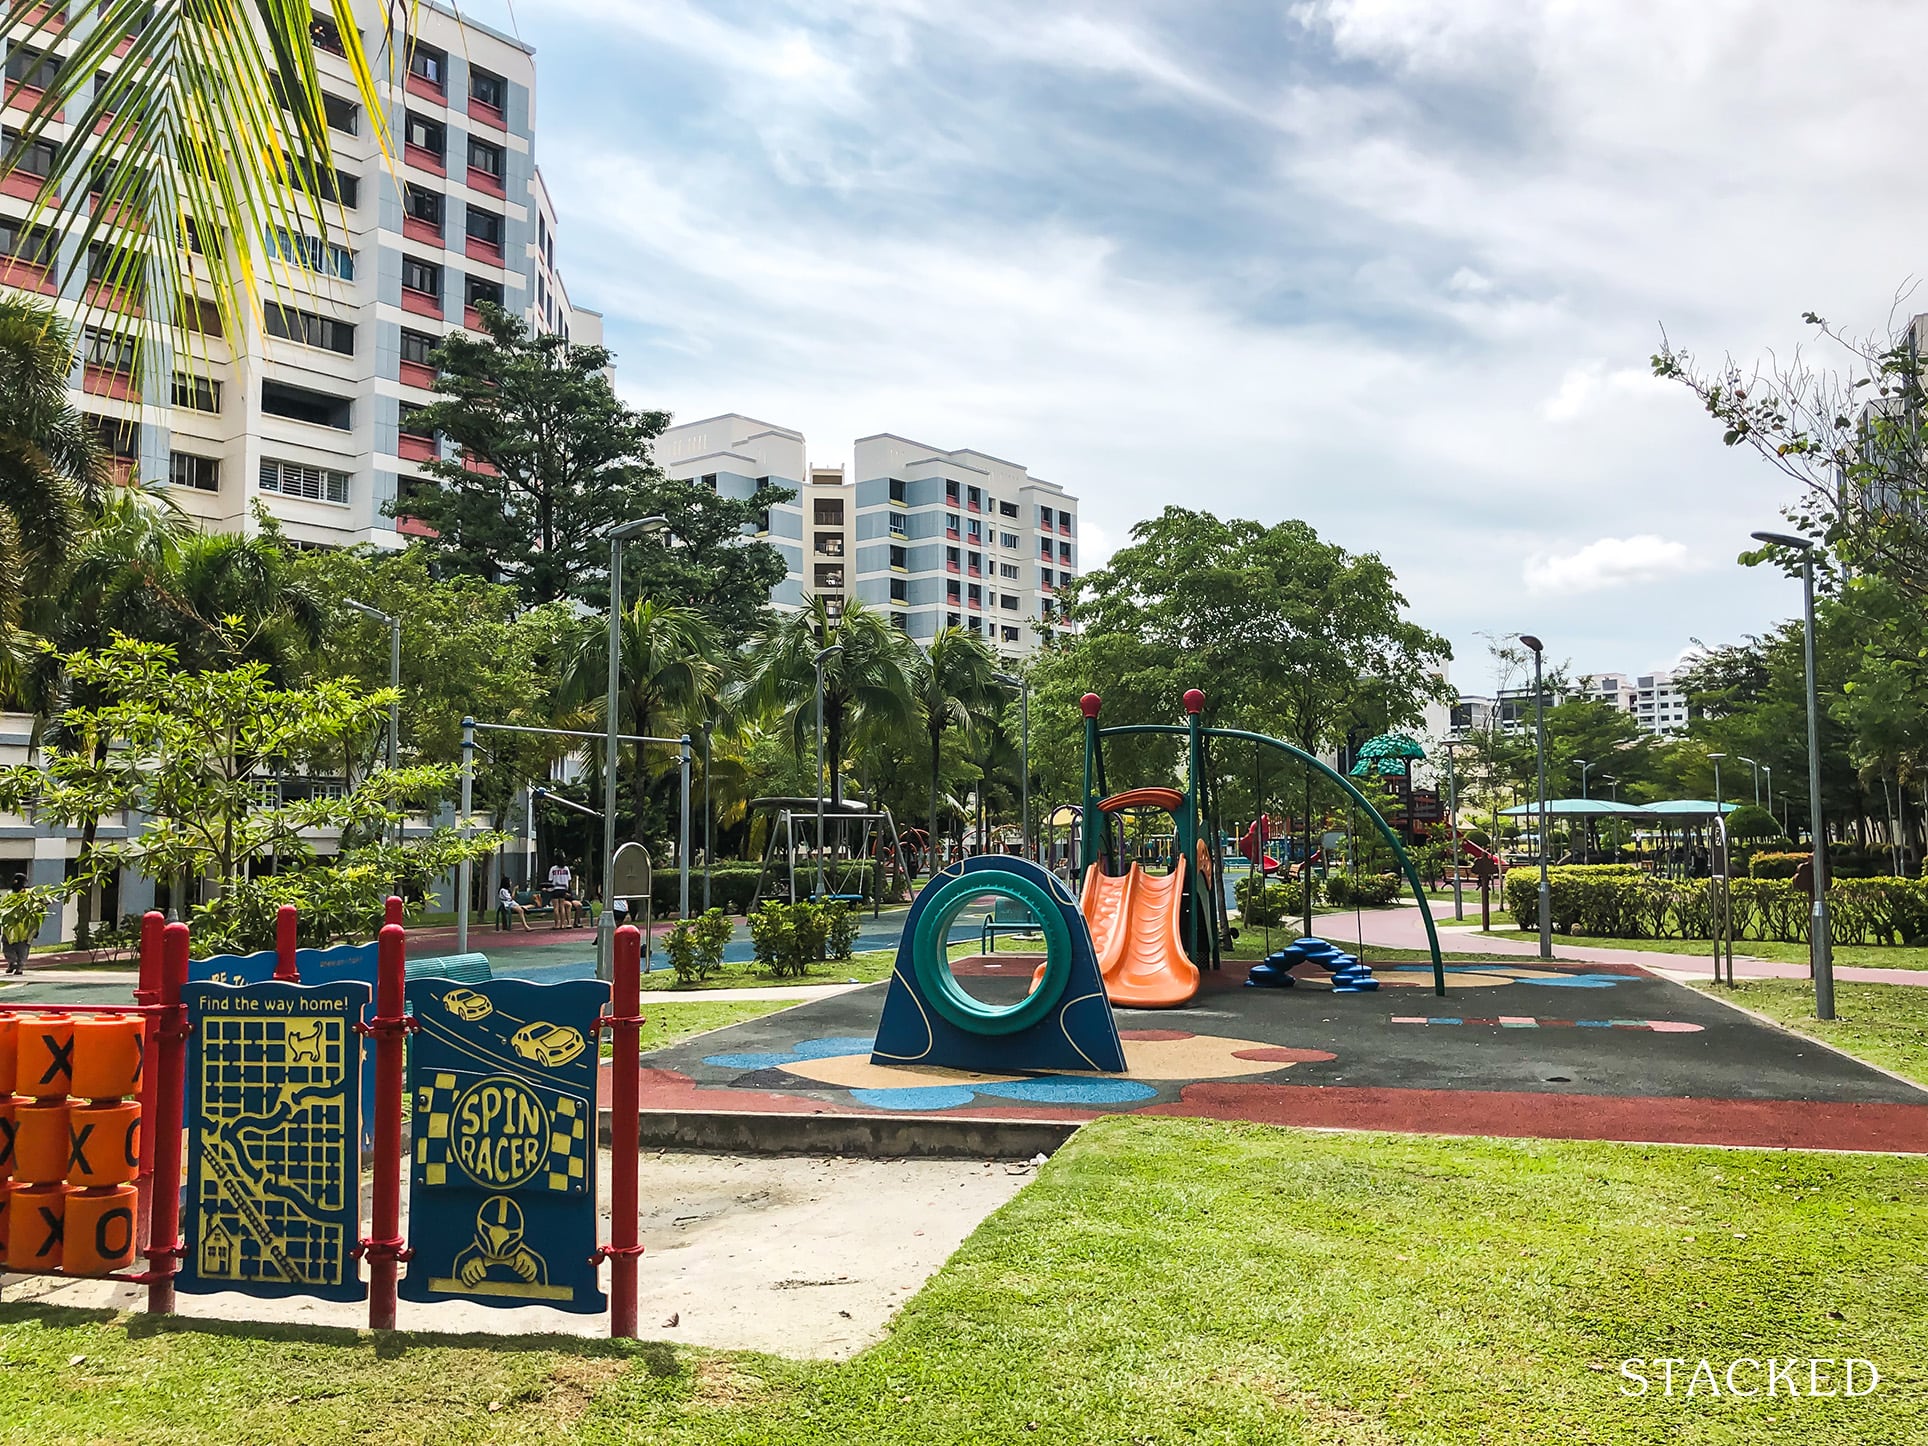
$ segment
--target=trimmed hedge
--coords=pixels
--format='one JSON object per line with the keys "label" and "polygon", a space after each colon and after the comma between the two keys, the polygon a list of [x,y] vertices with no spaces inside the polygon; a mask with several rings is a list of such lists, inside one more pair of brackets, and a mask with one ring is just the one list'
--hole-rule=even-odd
{"label": "trimmed hedge", "polygon": [[1402,876],[1393,874],[1364,874],[1354,877],[1344,874],[1333,874],[1323,879],[1322,888],[1328,901],[1336,907],[1378,907],[1390,905],[1408,888],[1407,882]]}
{"label": "trimmed hedge", "polygon": [[[755,863],[723,862],[717,864],[711,875],[711,905],[732,914],[745,915],[754,892],[761,867]],[[832,866],[826,862],[826,889],[871,897],[875,887],[875,868],[872,864]],[[672,866],[658,869],[652,877],[652,900],[656,919],[674,916],[680,899],[679,871]],[[702,871],[693,866],[690,877],[692,910],[702,909]],[[800,891],[807,894],[814,888],[814,868],[800,860],[797,874]],[[770,882],[772,890],[780,892],[787,884],[787,871],[773,865]]]}
{"label": "trimmed hedge", "polygon": [[[1557,932],[1598,937],[1707,939],[1713,936],[1714,904],[1711,880],[1671,880],[1644,874],[1625,865],[1557,867],[1548,870],[1551,922]],[[1830,922],[1834,943],[1928,945],[1928,881],[1886,877],[1838,880],[1828,891]],[[1788,880],[1756,877],[1732,879],[1728,890],[1736,939],[1805,943],[1812,900]],[[1504,906],[1522,930],[1538,923],[1538,870],[1519,867],[1507,875]]]}
{"label": "trimmed hedge", "polygon": [[[1265,883],[1254,901],[1253,879],[1243,878],[1235,883],[1235,897],[1242,922],[1255,927],[1275,927],[1295,917],[1302,917],[1305,909],[1304,891],[1300,881]],[[1315,904],[1318,896],[1317,879],[1312,879],[1313,900]]]}
{"label": "trimmed hedge", "polygon": [[1792,879],[1801,865],[1809,861],[1810,853],[1804,852],[1765,852],[1754,855],[1749,861],[1748,870],[1751,877],[1758,879]]}

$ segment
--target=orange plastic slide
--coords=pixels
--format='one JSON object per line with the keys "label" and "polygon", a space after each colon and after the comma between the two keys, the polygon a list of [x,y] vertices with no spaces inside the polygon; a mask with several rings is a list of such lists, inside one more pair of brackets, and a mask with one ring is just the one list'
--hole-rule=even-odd
{"label": "orange plastic slide", "polygon": [[1180,931],[1184,861],[1168,876],[1151,876],[1136,864],[1124,876],[1107,876],[1096,863],[1087,871],[1081,903],[1110,1003],[1131,1008],[1162,1008],[1183,1005],[1193,998],[1199,987],[1199,971],[1185,953]]}

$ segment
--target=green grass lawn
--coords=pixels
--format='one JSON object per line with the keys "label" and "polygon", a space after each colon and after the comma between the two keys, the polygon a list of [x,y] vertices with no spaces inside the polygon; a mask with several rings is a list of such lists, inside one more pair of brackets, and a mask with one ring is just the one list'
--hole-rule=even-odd
{"label": "green grass lawn", "polygon": [[[1918,1441],[1928,1402],[1928,1271],[1917,1245],[1928,1225],[1928,1179],[1916,1161],[1860,1156],[1308,1133],[1187,1121],[1117,1118],[1089,1126],[1011,1203],[991,1217],[907,1306],[886,1340],[843,1365],[643,1344],[409,1336],[381,1340],[316,1329],[165,1325],[20,1305],[0,1307],[0,1438],[20,1442],[261,1443],[756,1443],[1288,1443],[1292,1446],[1525,1446],[1692,1442],[1697,1446],[1897,1446]],[[1622,1359],[1865,1356],[1881,1370],[1882,1388],[1861,1400],[1660,1396],[1623,1397]]]}
{"label": "green grass lawn", "polygon": [[[646,1052],[680,1042],[693,1036],[739,1023],[788,1007],[784,1001],[732,1000],[644,1001],[645,1024],[641,1027],[641,1049]],[[602,1052],[608,1056],[611,1046],[605,1041]]]}
{"label": "green grass lawn", "polygon": [[1695,987],[1767,1016],[1797,1030],[1928,1087],[1928,988],[1913,985],[1836,983],[1836,1020],[1822,1022],[1813,1013],[1813,985],[1807,980],[1742,980],[1731,988],[1695,981]]}
{"label": "green grass lawn", "polygon": [[[1624,939],[1555,933],[1555,946],[1615,948],[1641,952],[1669,952],[1712,958],[1712,941],[1684,939]],[[1928,949],[1896,946],[1836,945],[1833,952],[1835,963],[1871,967],[1928,969]],[[1807,944],[1738,939],[1734,947],[1735,955],[1805,965],[1810,958]],[[1481,936],[1519,940],[1536,940],[1537,931],[1497,928]]]}

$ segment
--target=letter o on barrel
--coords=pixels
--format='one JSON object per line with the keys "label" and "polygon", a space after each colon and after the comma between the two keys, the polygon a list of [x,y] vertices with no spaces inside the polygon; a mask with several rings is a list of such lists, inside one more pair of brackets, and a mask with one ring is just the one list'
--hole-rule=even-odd
{"label": "letter o on barrel", "polygon": [[74,1275],[101,1275],[127,1268],[133,1259],[137,1192],[131,1184],[108,1188],[77,1191],[68,1195],[65,1204],[64,1237],[64,1270]]}

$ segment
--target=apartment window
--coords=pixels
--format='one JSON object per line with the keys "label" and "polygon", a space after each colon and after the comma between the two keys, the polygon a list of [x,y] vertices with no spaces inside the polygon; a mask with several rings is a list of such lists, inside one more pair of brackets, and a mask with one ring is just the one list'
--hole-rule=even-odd
{"label": "apartment window", "polygon": [[893,545],[889,549],[889,566],[894,569],[900,569],[907,568],[907,549],[901,546]]}
{"label": "apartment window", "polygon": [[341,56],[345,55],[345,50],[339,30],[333,19],[315,13],[312,17],[310,32],[312,45],[317,49]]}
{"label": "apartment window", "polygon": [[432,428],[420,423],[415,419],[426,409],[420,405],[403,402],[399,404],[398,429],[403,435],[433,439],[435,434]]}
{"label": "apartment window", "polygon": [[890,615],[891,625],[901,631],[909,632],[909,616],[906,612],[893,611]]}
{"label": "apartment window", "polygon": [[0,256],[42,266],[51,266],[57,253],[55,240],[51,229],[46,227],[30,227],[22,219],[0,217]]}
{"label": "apartment window", "polygon": [[1058,545],[1058,556],[1060,563],[1069,564],[1072,559],[1072,552],[1071,543],[1061,541]]}
{"label": "apartment window", "polygon": [[841,526],[844,521],[844,507],[841,499],[817,499],[813,506],[813,520],[816,526]]}
{"label": "apartment window", "polygon": [[3,142],[4,154],[12,160],[11,169],[43,179],[50,175],[58,156],[58,148],[53,142],[38,140],[23,149],[20,146],[21,137],[17,131],[10,127],[0,131],[0,142]]}
{"label": "apartment window", "polygon": [[492,143],[471,137],[468,144],[468,165],[471,170],[478,171],[500,182],[504,175],[504,149]]}
{"label": "apartment window", "polygon": [[888,497],[890,502],[901,505],[905,505],[907,496],[907,485],[904,480],[892,478],[888,480]]}
{"label": "apartment window", "polygon": [[945,519],[946,530],[952,536],[957,536],[960,526],[960,517],[954,513],[947,513]]}
{"label": "apartment window", "polygon": [[970,584],[966,591],[967,601],[973,606],[980,606],[982,601],[982,587],[977,584]]}
{"label": "apartment window", "polygon": [[404,208],[408,216],[433,228],[439,233],[442,229],[445,209],[445,199],[441,193],[408,182],[404,187]]}
{"label": "apartment window", "polygon": [[908,603],[908,581],[903,579],[892,579],[890,583],[890,601],[894,603]]}
{"label": "apartment window", "polygon": [[954,481],[946,481],[946,502],[952,506],[956,506],[960,499],[960,485]]}
{"label": "apartment window", "polygon": [[354,355],[356,328],[353,324],[312,313],[266,302],[264,309],[266,329],[269,334],[306,345],[350,356]]}
{"label": "apartment window", "polygon": [[1020,635],[1020,629],[1014,626],[1002,626],[1000,632],[1002,641],[1006,643],[1018,643]]}
{"label": "apartment window", "polygon": [[344,209],[355,210],[359,203],[359,178],[339,169],[309,166],[311,177],[318,195],[326,201],[338,202]]}
{"label": "apartment window", "polygon": [[354,253],[346,247],[314,237],[290,232],[286,228],[276,227],[266,239],[270,254],[309,271],[346,280],[354,279]]}
{"label": "apartment window", "polygon": [[343,504],[347,503],[349,478],[347,473],[284,460],[264,459],[260,467],[259,486],[261,491],[289,497]]}
{"label": "apartment window", "polygon": [[999,537],[999,545],[1004,548],[1014,550],[1018,548],[1021,541],[1016,533],[1000,532]]}
{"label": "apartment window", "polygon": [[1041,506],[1038,510],[1038,526],[1048,529],[1054,526],[1054,510],[1047,506]]}
{"label": "apartment window", "polygon": [[405,255],[402,264],[401,284],[406,289],[426,294],[439,300],[442,288],[442,268],[438,265]]}
{"label": "apartment window", "polygon": [[43,90],[52,84],[58,72],[58,57],[30,47],[18,46],[9,53],[5,67],[5,74],[8,80]]}
{"label": "apartment window", "polygon": [[981,508],[982,500],[982,490],[974,485],[967,489],[967,502],[969,507],[974,510]]}
{"label": "apartment window", "polygon": [[86,328],[83,337],[83,354],[86,365],[120,373],[132,373],[135,361],[135,345],[133,339],[96,328]]}
{"label": "apartment window", "polygon": [[1020,602],[1015,595],[1009,594],[1001,594],[999,598],[999,606],[1004,610],[1016,611]]}
{"label": "apartment window", "polygon": [[1059,511],[1061,530],[1068,532],[1072,531],[1074,519],[1072,514],[1068,511]]}
{"label": "apartment window", "polygon": [[175,372],[172,378],[172,402],[175,407],[218,415],[221,409],[221,383],[216,380],[191,374]]}
{"label": "apartment window", "polygon": [[1005,580],[1014,581],[1018,578],[1019,570],[1015,564],[1005,563],[999,563],[999,576]]}
{"label": "apartment window", "polygon": [[427,367],[434,366],[431,356],[439,340],[430,335],[403,328],[400,334],[400,358],[402,362]]}
{"label": "apartment window", "polygon": [[266,414],[339,430],[351,429],[351,403],[349,399],[274,380],[263,380],[261,395],[261,408]]}
{"label": "apartment window", "polygon": [[1040,557],[1048,560],[1054,557],[1053,542],[1049,539],[1040,539],[1039,550]]}
{"label": "apartment window", "polygon": [[973,634],[981,634],[983,630],[983,619],[973,614],[968,620],[967,626],[969,631]]}
{"label": "apartment window", "polygon": [[170,453],[170,481],[172,485],[213,492],[219,490],[219,459],[175,451]]}
{"label": "apartment window", "polygon": [[411,75],[421,79],[438,89],[442,89],[446,83],[447,58],[445,53],[436,48],[417,43],[412,47],[409,59],[409,71]]}
{"label": "apartment window", "polygon": [[974,544],[980,543],[982,536],[982,523],[980,519],[970,518],[967,524],[966,534],[969,540]]}
{"label": "apartment window", "polygon": [[467,209],[466,224],[466,233],[469,238],[500,249],[504,240],[504,219],[502,215],[470,205]]}
{"label": "apartment window", "polygon": [[888,529],[891,535],[902,537],[907,535],[908,518],[906,514],[892,511],[887,514],[887,521]]}
{"label": "apartment window", "polygon": [[445,159],[447,139],[446,127],[441,123],[412,111],[408,111],[405,122],[405,144],[427,151],[439,161]]}
{"label": "apartment window", "polygon": [[960,553],[957,547],[946,547],[946,563],[949,568],[954,570],[960,566]]}
{"label": "apartment window", "polygon": [[470,70],[470,93],[471,99],[499,112],[505,110],[506,82],[503,76],[472,66]]}
{"label": "apartment window", "polygon": [[842,589],[844,585],[844,569],[838,565],[818,565],[815,569],[815,586],[819,589]]}
{"label": "apartment window", "polygon": [[969,569],[974,575],[982,571],[982,554],[972,551],[967,554],[967,564]]}
{"label": "apartment window", "polygon": [[1051,569],[1040,567],[1039,572],[1039,586],[1045,588],[1053,587],[1053,575]]}
{"label": "apartment window", "polygon": [[133,251],[96,242],[89,245],[87,253],[87,276],[90,281],[112,288],[133,288],[139,285],[144,269],[142,258]]}
{"label": "apartment window", "polygon": [[324,93],[324,115],[329,128],[350,135],[359,134],[359,106],[351,101]]}
{"label": "apartment window", "polygon": [[844,539],[842,534],[837,532],[820,532],[815,535],[814,544],[816,553],[825,556],[842,556],[844,552]]}
{"label": "apartment window", "polygon": [[84,413],[88,423],[95,431],[102,446],[118,460],[130,462],[138,458],[140,447],[140,428],[138,424],[91,413]]}
{"label": "apartment window", "polygon": [[1020,510],[1017,503],[1000,500],[998,506],[1000,516],[1011,519],[1016,519],[1019,515]]}
{"label": "apartment window", "polygon": [[465,304],[472,308],[488,303],[499,308],[503,306],[504,290],[500,283],[480,277],[470,276],[465,279]]}
{"label": "apartment window", "polygon": [[946,584],[946,601],[955,604],[961,600],[961,585],[956,579],[947,579]]}
{"label": "apartment window", "polygon": [[770,529],[770,510],[766,508],[760,512],[756,528],[757,535],[766,535]]}

